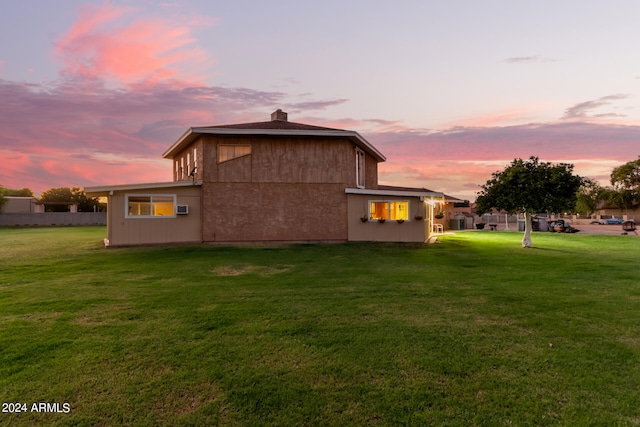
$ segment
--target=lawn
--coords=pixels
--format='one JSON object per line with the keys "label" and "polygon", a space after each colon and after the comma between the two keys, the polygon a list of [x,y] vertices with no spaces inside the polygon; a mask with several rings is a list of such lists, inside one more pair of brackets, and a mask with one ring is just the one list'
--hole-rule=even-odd
{"label": "lawn", "polygon": [[[640,425],[640,237],[626,236],[533,233],[534,249],[520,248],[520,233],[468,232],[443,236],[435,245],[373,244],[313,245],[255,247],[187,246],[103,249],[104,227],[0,229],[0,396],[4,410],[15,409],[15,402],[27,404],[27,412],[0,414],[0,425],[90,425],[369,426],[426,425],[451,426]],[[31,412],[33,403],[48,403],[60,412]]]}

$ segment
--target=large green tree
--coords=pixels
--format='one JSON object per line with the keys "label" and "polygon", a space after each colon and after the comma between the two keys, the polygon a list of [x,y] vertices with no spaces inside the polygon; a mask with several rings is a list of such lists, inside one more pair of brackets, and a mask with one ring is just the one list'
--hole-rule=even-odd
{"label": "large green tree", "polygon": [[544,212],[555,213],[573,210],[576,204],[578,190],[583,182],[582,178],[573,174],[573,165],[562,163],[554,165],[549,162],[540,162],[539,157],[531,156],[528,160],[514,159],[511,164],[501,171],[494,172],[491,179],[484,184],[476,200],[476,209],[478,214],[482,214],[493,209],[504,210],[510,213],[522,212],[525,216],[525,230],[522,242],[522,247],[532,247],[531,236],[532,223],[531,214]]}
{"label": "large green tree", "polygon": [[[53,188],[41,193],[40,202],[51,202],[74,203],[78,203],[78,212],[90,212],[94,211],[94,207],[99,207],[99,203],[97,198],[89,198],[81,188],[73,188],[61,187],[59,188]],[[66,211],[67,207],[63,205],[59,206],[51,206],[50,210],[57,211]]]}

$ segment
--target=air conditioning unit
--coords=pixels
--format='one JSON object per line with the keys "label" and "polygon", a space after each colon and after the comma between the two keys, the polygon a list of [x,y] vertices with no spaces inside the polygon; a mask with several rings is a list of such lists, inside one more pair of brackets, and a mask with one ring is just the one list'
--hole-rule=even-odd
{"label": "air conditioning unit", "polygon": [[177,205],[176,208],[176,214],[179,215],[187,215],[189,212],[188,205]]}

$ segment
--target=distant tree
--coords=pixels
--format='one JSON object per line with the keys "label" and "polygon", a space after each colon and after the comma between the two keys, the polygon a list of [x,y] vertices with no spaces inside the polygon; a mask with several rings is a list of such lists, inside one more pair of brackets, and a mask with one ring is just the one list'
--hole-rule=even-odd
{"label": "distant tree", "polygon": [[6,188],[4,189],[5,195],[5,196],[10,197],[33,197],[34,195],[31,189],[25,187],[25,188],[18,189],[14,189]]}
{"label": "distant tree", "polygon": [[9,200],[5,197],[5,193],[6,189],[1,185],[0,186],[0,213],[2,213],[4,208],[8,201]]}
{"label": "distant tree", "polygon": [[612,187],[608,187],[603,190],[603,198],[608,204],[616,206],[620,211],[629,209],[633,205],[635,198],[632,192],[628,190],[621,188]]}
{"label": "distant tree", "polygon": [[634,203],[640,201],[640,156],[637,160],[628,162],[618,167],[613,169],[610,180],[613,187],[607,191],[607,200],[622,210],[626,210],[632,207]]}
{"label": "distant tree", "polygon": [[629,191],[633,197],[640,199],[640,156],[637,160],[628,162],[623,165],[613,169],[611,176],[611,183],[615,189]]}
{"label": "distant tree", "polygon": [[[87,197],[83,190],[79,188],[73,188],[62,187],[58,188],[52,188],[42,193],[39,201],[44,203],[49,202],[78,203],[78,212],[94,212],[94,207],[99,207],[100,205],[97,198],[91,198]],[[55,211],[67,211],[67,206],[51,206],[48,210]]]}
{"label": "distant tree", "polygon": [[476,201],[476,208],[479,215],[494,209],[504,210],[511,214],[521,211],[525,216],[525,230],[522,242],[522,247],[532,247],[531,236],[532,223],[531,215],[535,213],[546,212],[556,213],[571,210],[576,206],[577,192],[582,182],[582,178],[573,174],[573,165],[561,163],[556,165],[546,162],[540,162],[538,157],[532,156],[528,160],[516,159],[502,171],[494,172],[491,179],[487,181],[478,194]]}
{"label": "distant tree", "polygon": [[588,178],[583,178],[582,184],[578,190],[577,195],[577,200],[575,210],[577,212],[588,216],[596,212],[599,202],[605,199],[606,197],[607,190],[599,184],[599,183]]}

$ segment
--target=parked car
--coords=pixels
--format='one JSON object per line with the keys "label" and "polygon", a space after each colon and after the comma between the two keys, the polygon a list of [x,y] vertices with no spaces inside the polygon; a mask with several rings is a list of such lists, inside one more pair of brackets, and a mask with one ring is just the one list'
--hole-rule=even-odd
{"label": "parked car", "polygon": [[604,224],[604,222],[600,220],[594,220],[589,223],[592,224],[596,224],[600,225]]}
{"label": "parked car", "polygon": [[560,219],[558,220],[548,222],[549,232],[553,232],[575,233],[581,230],[574,228],[565,220]]}
{"label": "parked car", "polygon": [[609,218],[605,220],[605,224],[609,225],[616,224],[621,224],[625,221],[623,219],[613,217],[615,218]]}

